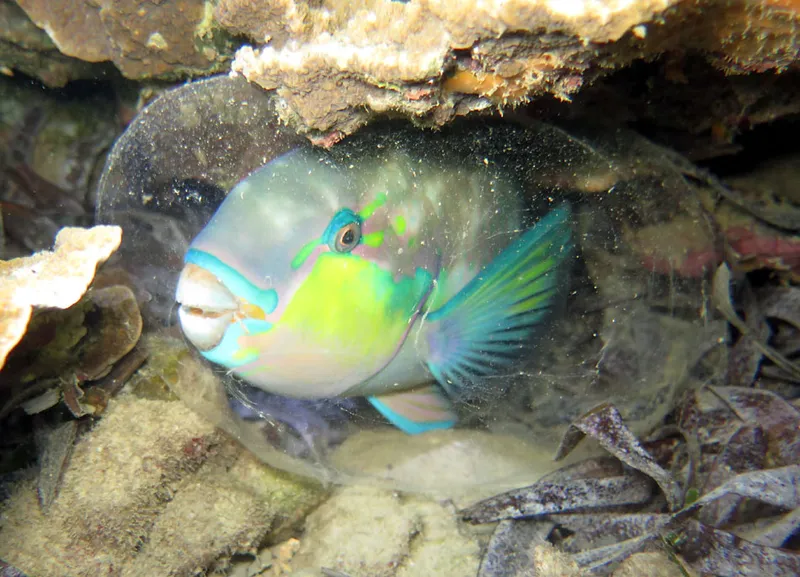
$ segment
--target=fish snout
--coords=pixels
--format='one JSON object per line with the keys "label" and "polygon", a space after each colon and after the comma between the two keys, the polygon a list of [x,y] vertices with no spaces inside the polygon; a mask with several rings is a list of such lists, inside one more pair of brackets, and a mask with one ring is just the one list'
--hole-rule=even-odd
{"label": "fish snout", "polygon": [[240,308],[240,303],[234,294],[212,273],[202,267],[189,263],[184,268],[180,275],[176,292],[176,299],[180,306],[178,315],[182,330],[191,343],[201,351],[211,350],[220,343]]}

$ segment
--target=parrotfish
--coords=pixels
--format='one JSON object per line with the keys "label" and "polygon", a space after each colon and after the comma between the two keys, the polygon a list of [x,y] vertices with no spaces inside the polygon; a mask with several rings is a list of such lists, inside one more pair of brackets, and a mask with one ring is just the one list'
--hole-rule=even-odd
{"label": "parrotfish", "polygon": [[178,316],[184,334],[205,358],[228,369],[252,385],[275,394],[300,398],[363,396],[391,423],[410,434],[454,426],[458,418],[453,403],[491,386],[498,375],[507,374],[547,328],[547,322],[562,301],[573,248],[569,204],[546,199],[537,221],[531,213],[529,182],[537,160],[525,156],[525,146],[536,149],[522,127],[478,123],[465,130],[434,133],[405,129],[359,133],[326,150],[307,145],[275,158],[236,184],[189,248],[177,287]]}

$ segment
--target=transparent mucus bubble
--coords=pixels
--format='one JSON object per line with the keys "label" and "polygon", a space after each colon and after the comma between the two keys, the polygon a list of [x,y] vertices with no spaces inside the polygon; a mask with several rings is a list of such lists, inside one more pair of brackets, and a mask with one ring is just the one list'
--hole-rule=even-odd
{"label": "transparent mucus bubble", "polygon": [[[433,134],[399,122],[375,124],[322,152],[278,123],[271,95],[239,78],[219,77],[186,85],[162,95],[137,117],[110,154],[99,192],[99,218],[124,227],[120,260],[142,292],[150,295],[150,319],[173,323],[175,285],[191,240],[208,222],[227,193],[239,180],[291,149],[305,150],[349,175],[366,170],[362,158],[382,158],[383,151],[404,150],[421,164],[394,178],[415,185],[429,167],[457,167],[436,185],[445,210],[462,211],[472,203],[482,207],[471,237],[444,225],[430,238],[447,241],[448,249],[500,251],[526,227],[564,202],[571,206],[575,256],[563,305],[519,363],[458,403],[458,428],[410,436],[390,426],[361,398],[299,399],[270,394],[231,377],[226,369],[215,368],[211,378],[187,378],[175,388],[184,402],[232,434],[269,465],[331,482],[372,484],[445,495],[486,494],[535,479],[560,465],[550,459],[565,429],[573,419],[602,402],[615,403],[634,430],[642,434],[659,423],[684,389],[697,383],[704,356],[718,344],[724,325],[707,320],[706,285],[718,253],[698,197],[708,193],[704,184],[681,159],[629,131],[583,126],[557,127],[530,120],[460,121]],[[466,198],[469,183],[480,182],[490,170],[500,171],[486,181],[489,188],[507,179],[516,186],[524,207],[524,226],[512,227],[503,219],[506,206],[492,203],[488,190]],[[270,233],[241,223],[230,223],[237,241],[270,238]],[[297,230],[297,246],[314,238],[310,230]],[[268,255],[270,246],[252,247]]]}
{"label": "transparent mucus bubble", "polygon": [[208,221],[230,188],[252,171],[300,142],[301,138],[278,124],[272,101],[263,91],[240,77],[219,76],[187,84],[164,93],[142,110],[115,144],[109,156],[98,187],[97,214],[99,222],[119,225],[123,228],[124,242],[119,253],[146,298],[145,311],[151,319],[166,320],[174,305],[175,284],[189,243]]}

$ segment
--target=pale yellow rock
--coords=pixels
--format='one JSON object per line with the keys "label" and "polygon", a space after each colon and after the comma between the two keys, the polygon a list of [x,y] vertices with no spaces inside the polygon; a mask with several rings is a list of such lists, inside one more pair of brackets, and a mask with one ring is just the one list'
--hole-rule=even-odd
{"label": "pale yellow rock", "polygon": [[558,550],[550,544],[536,546],[533,550],[534,568],[529,574],[522,577],[589,577],[589,573],[582,571],[578,565],[573,561],[569,555]]}
{"label": "pale yellow rock", "polygon": [[283,525],[298,523],[300,517],[316,499],[316,492],[310,486],[304,497],[302,486],[258,462],[252,454],[244,452],[232,466],[222,460],[209,463],[202,475],[188,479],[177,488],[174,499],[168,503],[153,525],[147,541],[133,563],[122,573],[126,576],[133,577],[140,575],[190,574],[195,567],[206,566],[235,551],[243,552],[257,549],[268,531],[279,530]]}
{"label": "pale yellow rock", "polygon": [[112,400],[99,424],[77,443],[58,495],[44,516],[38,504],[34,482],[19,485],[8,500],[0,526],[0,557],[31,576],[87,576],[192,575],[235,553],[255,551],[269,533],[297,522],[324,494],[317,486],[295,480],[264,465],[213,426],[178,401],[150,400],[126,394]]}
{"label": "pale yellow rock", "polygon": [[351,577],[409,577],[423,575],[442,577],[459,577],[476,574],[479,564],[480,547],[472,528],[459,521],[456,510],[452,507],[421,497],[364,487],[349,487],[338,491],[308,517],[298,556],[292,562],[295,570],[310,570],[324,567],[343,572]]}
{"label": "pale yellow rock", "polygon": [[613,577],[684,577],[684,574],[677,562],[670,560],[665,553],[656,551],[635,554],[625,559],[613,573]]}
{"label": "pale yellow rock", "polygon": [[474,529],[461,523],[457,511],[451,507],[447,507],[437,502],[418,499],[415,503],[417,514],[421,515],[421,533],[412,540],[409,556],[396,572],[397,577],[416,577],[423,575],[454,577],[474,574],[480,562],[480,553]]}

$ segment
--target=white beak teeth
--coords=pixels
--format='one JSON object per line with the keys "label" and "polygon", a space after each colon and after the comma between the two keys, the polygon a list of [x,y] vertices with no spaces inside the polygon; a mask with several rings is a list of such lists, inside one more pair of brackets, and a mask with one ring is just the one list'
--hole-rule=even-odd
{"label": "white beak teeth", "polygon": [[176,293],[176,300],[181,304],[178,314],[183,332],[192,344],[202,351],[207,351],[217,346],[222,339],[227,329],[234,319],[234,315],[239,308],[239,304],[236,298],[213,274],[202,268],[189,263],[183,270],[180,276]]}
{"label": "white beak teeth", "polygon": [[179,279],[176,294],[176,300],[185,307],[195,308],[207,313],[221,313],[238,310],[239,304],[237,299],[212,273],[194,264],[189,264],[184,267]]}
{"label": "white beak teeth", "polygon": [[200,350],[205,352],[214,348],[220,343],[227,329],[230,325],[234,317],[233,313],[226,313],[220,316],[212,317],[193,313],[192,310],[185,307],[181,307],[178,312],[179,318],[183,332],[192,344]]}

